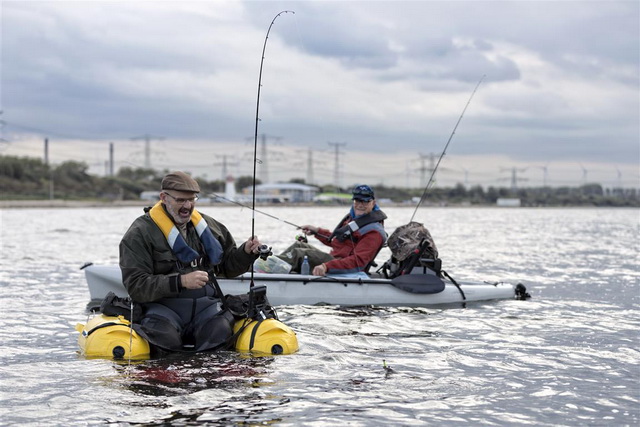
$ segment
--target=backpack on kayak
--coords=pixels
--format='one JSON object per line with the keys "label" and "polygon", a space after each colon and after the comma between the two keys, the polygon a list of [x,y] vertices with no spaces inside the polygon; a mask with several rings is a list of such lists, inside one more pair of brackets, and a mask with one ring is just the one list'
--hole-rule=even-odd
{"label": "backpack on kayak", "polygon": [[422,267],[433,271],[437,276],[441,276],[441,261],[438,257],[438,251],[431,235],[427,229],[423,224],[415,222],[411,222],[403,226],[398,227],[390,237],[387,242],[392,254],[391,258],[383,264],[379,271],[387,278],[393,278],[402,275],[409,274],[417,267]]}

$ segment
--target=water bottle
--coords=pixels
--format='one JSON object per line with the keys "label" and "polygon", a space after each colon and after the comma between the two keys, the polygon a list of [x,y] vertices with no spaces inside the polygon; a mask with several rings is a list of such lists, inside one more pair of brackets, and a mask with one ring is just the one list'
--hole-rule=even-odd
{"label": "water bottle", "polygon": [[304,275],[309,275],[310,273],[310,267],[308,259],[308,258],[305,254],[303,261],[301,265],[301,274]]}

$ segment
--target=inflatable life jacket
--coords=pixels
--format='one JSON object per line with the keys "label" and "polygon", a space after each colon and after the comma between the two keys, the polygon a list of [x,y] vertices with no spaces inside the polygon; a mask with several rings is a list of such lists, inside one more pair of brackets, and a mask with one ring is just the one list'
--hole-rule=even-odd
{"label": "inflatable life jacket", "polygon": [[381,233],[384,241],[386,241],[387,236],[383,226],[378,227],[375,225],[383,221],[388,217],[383,211],[378,209],[351,221],[344,225],[342,225],[351,215],[347,214],[339,223],[330,236],[329,241],[336,237],[341,242],[343,242],[349,238],[357,231],[369,231],[368,225],[372,225],[372,228]]}

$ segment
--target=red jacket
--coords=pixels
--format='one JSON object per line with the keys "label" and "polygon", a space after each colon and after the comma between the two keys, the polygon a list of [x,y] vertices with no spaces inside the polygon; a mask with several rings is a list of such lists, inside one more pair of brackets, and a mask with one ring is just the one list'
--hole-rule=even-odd
{"label": "red jacket", "polygon": [[[375,257],[386,241],[386,235],[382,221],[376,223],[370,224],[354,232],[351,237],[341,241],[337,238],[329,239],[332,234],[330,230],[323,228],[319,228],[315,236],[320,242],[332,248],[330,253],[335,259],[324,263],[327,268],[327,273],[354,273],[364,271],[368,265]],[[342,227],[354,219],[348,216],[338,227]]]}

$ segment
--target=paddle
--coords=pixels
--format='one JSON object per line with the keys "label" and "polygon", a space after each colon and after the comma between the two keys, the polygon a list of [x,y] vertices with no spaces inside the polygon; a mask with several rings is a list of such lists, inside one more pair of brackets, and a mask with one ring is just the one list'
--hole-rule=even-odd
{"label": "paddle", "polygon": [[445,283],[438,276],[429,274],[409,274],[405,275],[401,275],[396,277],[391,280],[391,284],[396,287],[407,292],[421,294],[433,294],[441,292],[445,289]]}

